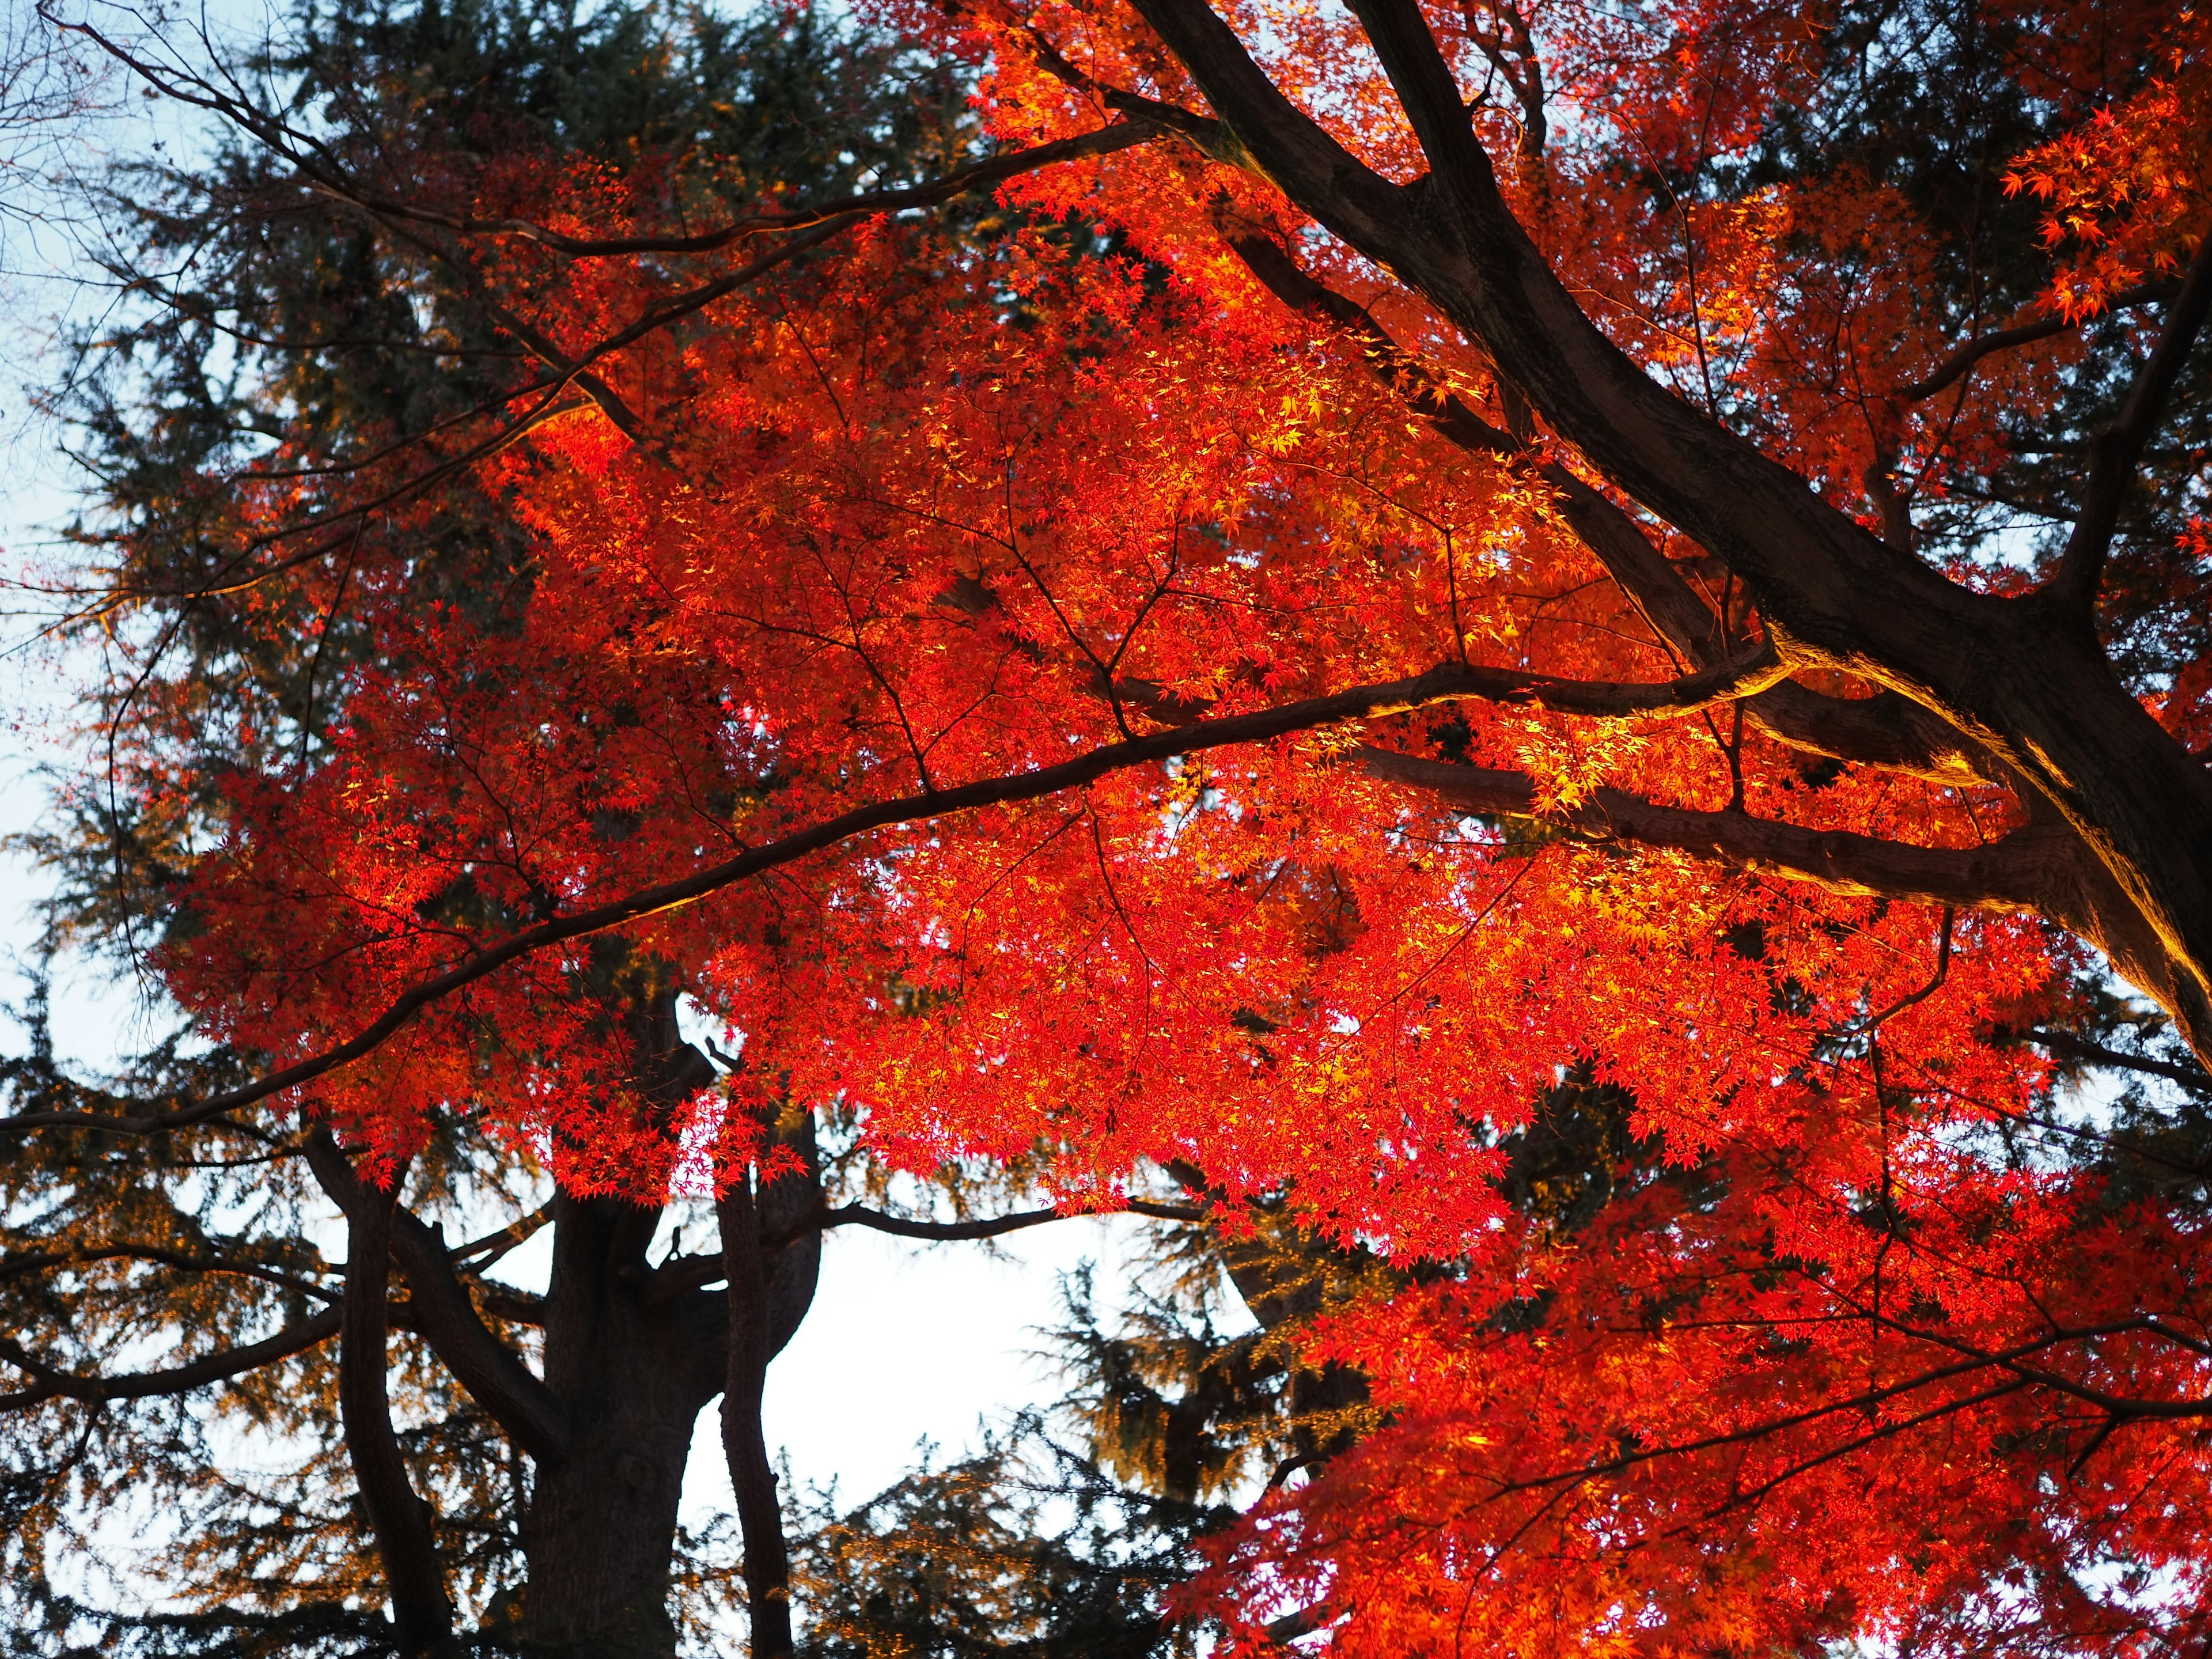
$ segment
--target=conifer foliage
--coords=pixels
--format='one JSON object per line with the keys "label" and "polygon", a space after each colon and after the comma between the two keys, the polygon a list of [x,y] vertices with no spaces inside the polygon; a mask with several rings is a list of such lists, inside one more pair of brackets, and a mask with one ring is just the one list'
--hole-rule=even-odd
{"label": "conifer foliage", "polygon": [[[102,713],[114,750],[70,844],[88,923],[159,909],[149,961],[238,1074],[149,1106],[22,1107],[14,1136],[167,1134],[190,1121],[294,1146],[348,1219],[334,1395],[402,1646],[451,1640],[459,1501],[417,1489],[387,1413],[386,1255],[453,1383],[532,1462],[526,1540],[592,1486],[580,1412],[644,1444],[720,1391],[757,1652],[786,1649],[791,1587],[758,1418],[759,1376],[811,1291],[829,1143],[884,1177],[994,1170],[1067,1210],[1143,1207],[1198,1229],[1268,1339],[1091,1344],[1084,1468],[1192,1510],[1167,1553],[1113,1540],[1064,1583],[1124,1562],[1087,1651],[1212,1621],[1231,1648],[1312,1638],[1346,1655],[1817,1650],[2178,1653],[2209,1635],[2205,1109],[2212,1054],[2212,786],[2204,323],[2212,293],[2212,41],[2201,13],[2124,1],[1992,9],[1953,0],[1610,4],[920,0],[861,13],[902,43],[870,87],[921,89],[807,164],[707,143],[724,103],[586,132],[401,77],[358,118],[336,77],[291,106],[99,32],[149,84],[240,135],[209,199],[260,236],[235,295],[179,299],[155,327],[252,346],[254,436],[193,388],[101,413],[110,452],[143,459],[88,604],[118,643]],[[392,1205],[460,1137],[485,1169],[544,1169],[571,1240],[635,1293],[634,1351],[721,1356],[664,1399],[546,1327],[542,1376],[519,1360]],[[965,1652],[999,1607],[1019,1649],[1035,1607],[939,1559],[959,1618],[915,1637],[912,1598],[820,1593],[832,1647],[854,1606],[896,1607],[905,1651]],[[644,1627],[650,1575],[556,1631],[550,1545],[533,1558],[518,1640]],[[688,1190],[716,1206],[718,1249],[647,1267],[651,1209]],[[856,1525],[889,1537],[1013,1463],[987,1459]],[[940,1531],[963,1561],[1014,1559],[1002,1505]],[[714,1065],[673,1035],[679,993],[730,1033]],[[1158,1604],[1130,1586],[1187,1547],[1198,1569]],[[313,238],[319,289],[262,255]],[[412,370],[329,374],[404,339]]]}

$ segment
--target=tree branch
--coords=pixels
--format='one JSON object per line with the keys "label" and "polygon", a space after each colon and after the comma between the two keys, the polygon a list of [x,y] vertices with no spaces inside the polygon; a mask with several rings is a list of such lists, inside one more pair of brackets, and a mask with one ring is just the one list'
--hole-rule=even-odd
{"label": "tree branch", "polygon": [[[440,1235],[393,1201],[387,1208],[385,1229],[389,1251],[408,1281],[408,1322],[473,1397],[523,1450],[542,1462],[560,1457],[566,1449],[569,1426],[566,1412],[552,1391],[483,1322]],[[304,1141],[307,1161],[325,1190],[349,1217],[384,1204],[386,1195],[362,1182],[326,1127],[316,1126]]]}
{"label": "tree branch", "polygon": [[728,1364],[722,1409],[723,1442],[742,1533],[744,1571],[751,1627],[750,1652],[759,1659],[785,1659],[793,1650],[789,1565],[775,1474],[767,1452],[763,1420],[763,1401],[766,1369],[771,1357],[768,1272],[749,1170],[741,1168],[717,1201],[729,1311]]}
{"label": "tree branch", "polygon": [[339,1372],[339,1404],[345,1444],[385,1572],[393,1620],[404,1655],[416,1656],[451,1635],[454,1613],[436,1549],[433,1516],[410,1483],[391,1421],[387,1390],[387,1279],[392,1214],[398,1202],[398,1178],[389,1193],[362,1185],[346,1210],[349,1247]]}
{"label": "tree branch", "polygon": [[2075,525],[2045,591],[2054,603],[2079,613],[2093,605],[2122,506],[2133,486],[2142,451],[2157,428],[2166,400],[2212,308],[2212,227],[2208,227],[2166,319],[2161,333],[2115,422],[2091,441],[2091,468]]}
{"label": "tree branch", "polygon": [[1582,714],[1683,714],[1767,683],[1778,668],[1763,647],[1744,659],[1670,682],[1647,684],[1579,682],[1452,662],[1407,678],[1363,686],[1245,714],[1213,718],[1107,744],[1065,763],[859,807],[684,877],[512,934],[404,992],[355,1036],[258,1080],[180,1110],[141,1117],[21,1112],[0,1119],[0,1131],[24,1132],[59,1123],[118,1133],[148,1133],[203,1121],[318,1079],[373,1052],[434,1003],[532,953],[660,915],[872,831],[986,807],[1033,800],[1081,787],[1118,772],[1206,750],[1262,741],[1326,726],[1375,719],[1442,702],[1473,699],[1525,702]]}
{"label": "tree branch", "polygon": [[189,1273],[246,1277],[333,1304],[338,1296],[319,1284],[257,1264],[238,1262],[153,1245],[124,1243],[69,1252],[42,1252],[0,1259],[0,1280],[22,1273],[114,1260],[149,1261]]}
{"label": "tree branch", "polygon": [[[1925,377],[1898,388],[1893,395],[1903,402],[1922,402],[1950,387],[1986,357],[1999,351],[2040,341],[2079,327],[2088,319],[2054,316],[1991,331],[1966,341]],[[2179,283],[2168,281],[2144,283],[2111,296],[2107,310],[2117,311],[2172,298],[2179,290]]]}
{"label": "tree branch", "polygon": [[1537,818],[1585,840],[1674,849],[1708,861],[1812,883],[1832,892],[1975,908],[2037,908],[2048,886],[2045,866],[2069,845],[2057,827],[2024,827],[1994,844],[1970,849],[1925,848],[1843,831],[1814,830],[1732,811],[1707,811],[1661,805],[1612,788],[1599,789],[1577,805],[1543,817],[1537,813],[1534,779],[1518,772],[1459,766],[1366,746],[1357,752],[1361,764],[1373,775],[1431,792],[1468,811]]}
{"label": "tree branch", "polygon": [[343,1313],[333,1306],[260,1340],[164,1370],[103,1376],[78,1375],[43,1364],[9,1337],[0,1337],[0,1358],[34,1379],[32,1389],[0,1395],[0,1409],[20,1409],[57,1397],[93,1403],[173,1395],[222,1382],[316,1346],[339,1334]]}
{"label": "tree branch", "polygon": [[536,1210],[490,1233],[450,1249],[449,1255],[458,1269],[477,1274],[530,1238],[553,1219],[556,1206],[550,1199]]}
{"label": "tree branch", "polygon": [[[1940,717],[1890,690],[1863,699],[1834,699],[1785,680],[1745,701],[1744,708],[1771,736],[1794,748],[1895,770],[1952,785],[1989,780],[1995,771],[1987,757]],[[1352,337],[1373,373],[1440,435],[1461,448],[1511,459],[1529,453],[1520,439],[1484,420],[1398,343],[1367,310],[1312,278],[1269,236],[1231,230],[1228,243],[1257,278],[1288,307],[1328,319]],[[1538,461],[1530,471],[1555,494],[1561,519],[1600,562],[1659,638],[1694,665],[1709,666],[1723,651],[1719,619],[1620,506],[1558,461]]]}
{"label": "tree branch", "polygon": [[1164,131],[1140,112],[1127,121],[1086,134],[995,156],[918,185],[861,193],[818,204],[748,216],[699,234],[595,238],[568,236],[526,219],[484,219],[444,214],[317,180],[316,189],[380,219],[408,221],[438,227],[464,236],[515,236],[573,257],[592,258],[647,254],[703,254],[759,234],[811,228],[833,220],[847,221],[945,204],[967,194],[1063,161],[1103,155],[1157,140]]}
{"label": "tree branch", "polygon": [[[1115,1208],[1099,1210],[1046,1208],[954,1222],[935,1222],[897,1217],[857,1204],[821,1209],[800,1222],[763,1237],[763,1251],[773,1254],[804,1237],[846,1226],[857,1226],[893,1236],[931,1242],[972,1242],[988,1239],[1058,1220],[1124,1214],[1191,1223],[1203,1221],[1207,1212],[1203,1207],[1133,1198]],[[677,1258],[664,1264],[655,1273],[655,1297],[668,1296],[720,1281],[725,1272],[724,1258],[719,1254],[703,1253]]]}
{"label": "tree branch", "polygon": [[2123,1052],[2061,1030],[2034,1027],[2022,1034],[2027,1040],[2063,1058],[2103,1066],[2116,1066],[2164,1078],[2197,1093],[2212,1094],[2212,1074],[2200,1068]]}

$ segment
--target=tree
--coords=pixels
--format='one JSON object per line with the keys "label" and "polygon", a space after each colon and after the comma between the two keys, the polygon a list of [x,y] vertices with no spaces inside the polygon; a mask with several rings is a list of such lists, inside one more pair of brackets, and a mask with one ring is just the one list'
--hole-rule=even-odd
{"label": "tree", "polygon": [[[2145,8],[1666,6],[1623,14],[1360,0],[1349,15],[1146,0],[1121,9],[951,6],[900,17],[975,84],[993,155],[839,195],[754,190],[707,210],[675,162],[453,142],[356,156],[220,81],[138,59],[150,82],[231,121],[386,257],[452,286],[512,357],[453,416],[335,450],[307,423],[198,488],[232,514],[193,554],[122,567],[102,601],[160,626],[284,605],[366,641],[340,689],[240,729],[224,769],[173,714],[127,724],[134,815],[220,830],[177,860],[160,968],[204,1031],[258,1060],[254,1080],[141,1116],[148,1126],[284,1104],[355,1150],[380,1191],[457,1115],[547,1164],[574,1198],[657,1195],[693,1153],[712,1170],[732,1286],[813,1110],[848,1112],[888,1168],[1011,1161],[1065,1206],[1142,1201],[1162,1171],[1225,1221],[1265,1202],[1390,1271],[1311,1333],[1301,1362],[1360,1375],[1384,1421],[1219,1536],[1197,1595],[1256,1643],[1325,1624],[1346,1653],[1528,1647],[1808,1648],[1850,1638],[2056,1651],[2202,1643],[2203,1067],[2212,1051],[2212,787],[2204,772],[2205,53],[2202,20]],[[494,614],[416,545],[456,487],[498,501],[526,551]],[[743,1036],[719,1090],[650,1064],[678,987]],[[2074,1112],[2057,1085],[2094,1065],[2141,1079],[2117,1110]],[[983,235],[926,214],[991,189],[1012,211]],[[156,652],[136,665],[149,688],[198,695]]]}

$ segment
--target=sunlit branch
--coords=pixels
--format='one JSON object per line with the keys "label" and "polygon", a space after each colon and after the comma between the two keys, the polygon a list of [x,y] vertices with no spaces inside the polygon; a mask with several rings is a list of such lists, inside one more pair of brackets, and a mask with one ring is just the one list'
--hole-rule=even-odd
{"label": "sunlit branch", "polygon": [[1464,811],[1540,819],[1582,839],[1667,848],[1742,869],[1806,880],[1836,894],[1897,898],[1970,908],[2034,908],[2045,896],[2045,866],[2063,847],[2063,830],[2041,826],[2025,827],[1996,842],[1969,849],[1929,848],[1844,831],[1811,829],[1734,811],[1709,811],[1662,805],[1610,788],[1601,788],[1574,806],[1539,812],[1535,779],[1522,772],[1454,765],[1368,746],[1358,751],[1361,765],[1378,777],[1432,793]]}
{"label": "sunlit branch", "polygon": [[1026,802],[1083,787],[1114,774],[1200,750],[1271,740],[1300,732],[1468,699],[1527,703],[1587,715],[1682,714],[1770,682],[1780,667],[1763,646],[1744,659],[1670,682],[1647,684],[1579,682],[1457,663],[1443,664],[1410,678],[1364,686],[1243,714],[1219,717],[1105,745],[1062,763],[862,806],[683,878],[513,934],[404,992],[354,1036],[255,1082],[167,1113],[102,1119],[86,1113],[21,1112],[0,1119],[0,1132],[69,1126],[144,1134],[199,1122],[315,1080],[366,1056],[439,1000],[532,953],[678,909],[759,875],[870,832],[990,806]]}
{"label": "sunlit branch", "polygon": [[[1313,278],[1269,237],[1247,232],[1229,236],[1230,246],[1257,278],[1288,307],[1325,319],[1352,339],[1372,373],[1439,435],[1460,448],[1524,466],[1529,477],[1553,494],[1559,515],[1599,562],[1671,653],[1704,667],[1723,653],[1722,621],[1624,509],[1567,466],[1534,455],[1522,438],[1486,421],[1395,341],[1369,311]],[[1949,725],[1892,691],[1856,700],[1829,697],[1784,679],[1741,705],[1777,740],[1793,747],[1905,772],[1952,784],[1990,778],[1996,769]]]}

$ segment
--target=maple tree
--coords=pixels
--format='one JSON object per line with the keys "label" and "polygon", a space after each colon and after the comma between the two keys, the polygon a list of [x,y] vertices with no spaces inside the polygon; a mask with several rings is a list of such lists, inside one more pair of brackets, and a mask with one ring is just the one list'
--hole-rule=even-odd
{"label": "maple tree", "polygon": [[[286,183],[466,324],[422,344],[471,373],[445,403],[197,457],[184,521],[127,525],[96,609],[138,622],[114,696],[131,835],[87,842],[118,865],[162,847],[165,986],[255,1077],[135,1118],[23,1113],[16,1128],[161,1128],[262,1109],[309,1123],[370,1261],[380,1200],[453,1122],[552,1171],[572,1204],[715,1194],[731,1322],[725,1422],[748,1540],[776,1532],[756,1408],[778,1203],[805,1202],[814,1115],[843,1113],[884,1169],[1021,1168],[1064,1210],[1163,1202],[1236,1242],[1260,1205],[1382,1265],[1341,1305],[1305,1308],[1308,1376],[1363,1379],[1364,1435],[1318,1439],[1232,1528],[1182,1596],[1256,1647],[1326,1628],[1332,1651],[1802,1650],[1849,1639],[2045,1652],[2174,1650],[2203,1639],[2205,1064],[2212,1060],[2212,801],[2203,325],[2212,296],[2205,21],[2165,7],[1668,4],[1637,8],[963,3],[884,13],[973,94],[987,154],[824,185],[717,175],[678,144],[580,157],[467,116],[351,145],[181,65],[116,47],[155,88],[234,123]],[[449,1627],[435,1551],[394,1462],[370,1510],[399,1623],[421,1646]],[[671,1028],[678,989],[730,1030],[720,1078]],[[2077,1109],[2063,1087],[2093,1067],[2135,1079],[2115,1107]],[[751,1553],[756,1639],[787,1590]],[[345,1340],[384,1351],[369,1294]]]}

